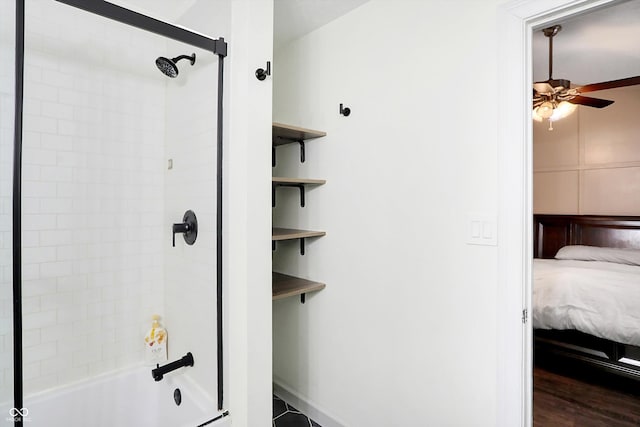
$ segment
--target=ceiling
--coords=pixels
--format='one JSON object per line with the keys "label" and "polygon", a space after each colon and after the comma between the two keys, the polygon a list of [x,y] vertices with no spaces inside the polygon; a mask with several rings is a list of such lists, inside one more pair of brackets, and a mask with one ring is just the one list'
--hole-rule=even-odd
{"label": "ceiling", "polygon": [[[274,0],[274,50],[320,27],[345,14],[368,1],[369,0]],[[154,17],[170,22],[174,22],[195,4],[197,0],[108,0],[111,2]]]}
{"label": "ceiling", "polygon": [[[640,0],[632,0],[558,22],[563,28],[554,38],[553,45],[553,77],[567,79],[576,85],[595,83],[640,75]],[[548,77],[548,39],[539,31],[535,31],[533,37],[533,81],[545,81]]]}
{"label": "ceiling", "polygon": [[274,0],[274,50],[330,22],[367,2],[369,0]]}
{"label": "ceiling", "polygon": [[[581,85],[640,75],[640,0],[627,0],[608,7],[557,22],[562,25],[562,29],[554,39],[554,68],[553,77],[567,79],[576,85]],[[332,21],[367,2],[369,0],[274,0],[274,50]],[[159,18],[174,22],[199,0],[110,0],[110,1]],[[548,79],[548,40],[539,30],[533,33],[533,81],[542,81]]]}
{"label": "ceiling", "polygon": [[164,20],[168,22],[174,22],[196,3],[197,0],[112,0],[106,0],[113,3],[158,19]]}

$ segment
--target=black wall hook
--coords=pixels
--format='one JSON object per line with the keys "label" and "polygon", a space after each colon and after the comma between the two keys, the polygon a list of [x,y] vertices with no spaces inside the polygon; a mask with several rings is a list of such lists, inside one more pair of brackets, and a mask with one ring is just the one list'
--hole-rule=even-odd
{"label": "black wall hook", "polygon": [[351,112],[350,108],[346,107],[343,107],[343,105],[341,102],[339,113],[345,116],[345,117],[349,116]]}
{"label": "black wall hook", "polygon": [[266,71],[265,69],[259,68],[255,71],[255,75],[258,80],[262,81],[266,79],[266,76],[270,76],[271,74],[271,70],[270,61],[267,61],[266,66]]}

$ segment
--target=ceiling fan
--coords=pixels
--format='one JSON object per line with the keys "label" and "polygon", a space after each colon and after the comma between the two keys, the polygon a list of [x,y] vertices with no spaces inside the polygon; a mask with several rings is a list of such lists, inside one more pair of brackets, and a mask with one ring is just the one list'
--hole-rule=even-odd
{"label": "ceiling fan", "polygon": [[579,105],[598,108],[604,108],[615,101],[583,96],[580,94],[597,91],[640,84],[640,76],[626,78],[576,87],[571,87],[570,81],[565,79],[556,79],[552,78],[553,64],[553,38],[562,28],[559,24],[542,30],[544,34],[549,40],[549,80],[533,83],[533,97],[534,119],[538,120],[549,119],[550,130],[552,130],[551,122],[570,115]]}

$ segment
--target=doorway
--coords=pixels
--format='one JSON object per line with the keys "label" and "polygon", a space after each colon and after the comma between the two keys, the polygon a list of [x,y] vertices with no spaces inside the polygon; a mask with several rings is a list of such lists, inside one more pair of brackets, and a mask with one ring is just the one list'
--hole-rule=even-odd
{"label": "doorway", "polygon": [[[498,315],[498,387],[501,391],[497,404],[498,421],[501,426],[517,425],[532,426],[532,324],[529,318],[531,303],[533,225],[533,194],[532,190],[533,174],[533,145],[531,109],[527,107],[532,103],[532,40],[533,31],[567,18],[613,4],[616,0],[565,0],[552,2],[520,1],[509,2],[501,8],[499,20],[505,32],[505,37],[499,42],[499,57],[502,65],[499,75],[503,83],[499,97],[500,101],[499,160],[499,256],[499,304],[504,308]],[[518,378],[512,377],[519,371]]]}
{"label": "doorway", "polygon": [[[616,273],[604,273],[621,265],[613,262],[602,263],[564,258],[574,258],[571,245],[588,245],[596,256],[615,247],[632,247],[635,228],[626,222],[623,230],[612,224],[617,220],[633,221],[640,210],[630,175],[638,173],[635,114],[639,107],[640,89],[634,83],[639,82],[637,60],[631,60],[637,47],[625,51],[625,42],[639,38],[637,23],[640,7],[637,2],[619,2],[587,13],[571,16],[534,31],[532,40],[533,82],[551,81],[552,85],[569,87],[558,79],[568,79],[587,99],[579,98],[565,103],[570,114],[561,119],[555,115],[550,122],[534,114],[533,141],[534,283],[530,316],[534,332],[533,422],[535,426],[551,424],[553,420],[587,426],[599,421],[614,425],[640,423],[637,410],[638,400],[633,381],[625,381],[625,377],[638,378],[637,362],[634,357],[639,340],[623,333],[626,316],[635,312],[639,302],[633,302],[637,280],[633,272],[638,267],[628,266],[629,285],[612,288],[606,278]],[[610,238],[594,241],[591,231],[597,228],[601,237],[614,232],[624,238],[621,242]],[[534,86],[540,90],[534,97],[534,106],[546,97],[544,83]],[[611,311],[606,307],[624,301],[630,311],[619,305]],[[561,224],[566,224],[566,233],[557,234]],[[599,274],[603,275],[596,285],[589,283]],[[563,106],[560,91],[558,109]],[[590,398],[593,394],[599,395],[597,400]]]}

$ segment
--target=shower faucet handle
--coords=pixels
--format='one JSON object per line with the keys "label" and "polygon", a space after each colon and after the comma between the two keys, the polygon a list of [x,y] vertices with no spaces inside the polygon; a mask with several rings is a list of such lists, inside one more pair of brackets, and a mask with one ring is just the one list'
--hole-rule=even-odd
{"label": "shower faucet handle", "polygon": [[188,209],[184,214],[182,223],[174,223],[172,227],[172,233],[173,237],[172,242],[173,247],[175,247],[175,237],[177,233],[182,233],[185,241],[188,245],[193,245],[196,241],[198,229],[198,225],[197,218],[194,212]]}
{"label": "shower faucet handle", "polygon": [[187,233],[189,230],[189,224],[187,223],[174,223],[172,227],[173,240],[172,243],[173,247],[175,247],[175,237],[177,233]]}

